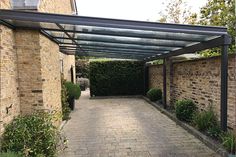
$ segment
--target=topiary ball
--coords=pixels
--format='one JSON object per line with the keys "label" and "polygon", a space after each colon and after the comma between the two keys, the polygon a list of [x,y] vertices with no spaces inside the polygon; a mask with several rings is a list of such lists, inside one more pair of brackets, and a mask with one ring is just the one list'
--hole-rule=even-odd
{"label": "topiary ball", "polygon": [[157,101],[162,99],[162,93],[161,89],[153,88],[149,90],[146,95],[147,95],[148,98],[152,101]]}
{"label": "topiary ball", "polygon": [[65,82],[65,86],[68,92],[68,95],[69,99],[74,98],[75,99],[79,99],[79,98],[81,94],[80,85],[79,84],[75,84],[71,82]]}
{"label": "topiary ball", "polygon": [[180,120],[187,122],[191,122],[193,118],[195,111],[196,113],[197,108],[194,102],[191,100],[185,99],[187,100],[180,100],[175,103],[175,105],[176,117]]}

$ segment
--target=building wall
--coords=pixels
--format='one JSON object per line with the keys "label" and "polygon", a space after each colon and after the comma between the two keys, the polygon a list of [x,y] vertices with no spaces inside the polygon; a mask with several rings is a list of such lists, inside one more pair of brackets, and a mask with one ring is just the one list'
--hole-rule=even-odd
{"label": "building wall", "polygon": [[73,12],[71,2],[71,0],[41,0],[40,5],[38,11],[41,12],[53,13],[64,14],[70,14],[70,16]]}
{"label": "building wall", "polygon": [[[42,12],[54,13],[63,14],[70,14],[70,15],[75,12],[74,11],[71,4],[71,0],[59,0],[61,1],[55,0],[41,0],[39,8],[39,11]],[[62,53],[60,53],[60,63],[62,60],[63,64],[62,71],[64,78],[65,79],[69,81],[71,81],[71,67],[73,67],[74,77],[74,81],[75,79],[75,56],[73,55],[69,55]]]}
{"label": "building wall", "polygon": [[154,88],[152,87],[159,88],[163,91],[163,70],[162,65],[151,65],[153,66],[149,66],[149,88]]}
{"label": "building wall", "polygon": [[67,55],[63,53],[60,53],[60,59],[62,62],[61,69],[62,67],[62,73],[64,77],[64,79],[66,79],[68,81],[72,81],[71,78],[72,78],[71,73],[71,67],[73,67],[73,74],[74,82],[76,78],[75,63],[75,56],[73,55]]}
{"label": "building wall", "polygon": [[[38,109],[45,109],[61,111],[61,84],[60,61],[60,57],[59,46],[41,34],[37,31],[29,30],[13,30],[2,25],[0,25],[0,135],[4,130],[3,125],[8,123],[16,116],[22,114],[29,114]],[[67,14],[72,14],[72,10],[70,0],[42,0],[40,5],[37,11],[44,12]],[[11,0],[0,0],[0,9],[11,9]],[[67,62],[71,61],[71,65],[75,64],[72,56],[65,56]],[[70,78],[70,75],[65,77]],[[66,65],[70,63],[66,63]]]}
{"label": "building wall", "polygon": [[[169,80],[167,86],[167,94],[169,97],[167,98],[169,105],[173,105],[176,100],[183,99],[191,99],[197,104],[199,109],[202,110],[206,109],[209,105],[213,106],[217,114],[220,115],[220,77],[220,57],[215,57],[207,59],[201,59],[189,61],[179,62],[166,65],[170,68],[172,68],[171,72],[167,73],[167,77]],[[235,117],[236,95],[236,59],[234,55],[229,57],[229,66],[228,75],[229,73],[228,82],[228,125],[233,128],[235,128],[236,121]],[[162,65],[156,65],[154,66],[150,66],[149,79],[149,88],[157,87],[162,89]]]}
{"label": "building wall", "polygon": [[28,114],[32,113],[35,109],[39,109],[43,108],[43,103],[42,90],[42,75],[40,50],[41,48],[39,44],[39,35],[38,31],[26,30],[16,30],[15,32],[16,48],[18,58],[17,59],[18,64],[19,80],[20,101],[21,105],[21,110],[22,114]]}
{"label": "building wall", "polygon": [[[18,79],[17,64],[16,59],[17,61],[17,56],[14,44],[15,46],[14,31],[4,26],[0,25],[0,135],[3,131],[3,125],[8,123],[16,116],[20,114],[20,104],[19,93],[18,88],[19,90]],[[0,3],[0,8],[2,8],[7,9],[11,7],[10,5],[10,1],[6,0],[1,0]]]}
{"label": "building wall", "polygon": [[40,41],[41,53],[41,64],[42,70],[41,68],[42,74],[42,82],[43,96],[44,108],[48,109],[53,110],[61,111],[61,82],[60,67],[59,48],[57,44],[48,40],[45,36],[41,35],[39,37]]}

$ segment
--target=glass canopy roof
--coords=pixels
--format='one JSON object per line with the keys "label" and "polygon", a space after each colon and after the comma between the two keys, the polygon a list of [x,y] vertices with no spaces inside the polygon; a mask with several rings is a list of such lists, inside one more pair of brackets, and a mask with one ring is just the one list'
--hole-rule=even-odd
{"label": "glass canopy roof", "polygon": [[223,45],[229,40],[226,27],[220,27],[187,25],[136,21],[111,19],[88,17],[68,15],[42,13],[11,10],[1,10],[0,12],[0,23],[12,28],[29,29],[39,30],[43,34],[58,44],[61,52],[83,56],[106,57],[113,58],[134,59],[148,61],[156,59],[169,57],[187,53],[192,53],[198,51]]}

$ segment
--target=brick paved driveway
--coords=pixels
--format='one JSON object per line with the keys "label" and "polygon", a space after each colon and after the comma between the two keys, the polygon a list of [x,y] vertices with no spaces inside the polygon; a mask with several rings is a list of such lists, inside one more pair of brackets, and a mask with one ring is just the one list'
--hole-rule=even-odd
{"label": "brick paved driveway", "polygon": [[90,100],[88,91],[82,93],[82,95],[76,106],[76,110],[71,115],[72,119],[67,123],[63,129],[69,141],[67,150],[59,156],[64,157],[207,157],[218,156],[210,149],[193,136],[177,125],[171,120],[153,107],[141,99],[135,98],[109,99],[102,99]]}

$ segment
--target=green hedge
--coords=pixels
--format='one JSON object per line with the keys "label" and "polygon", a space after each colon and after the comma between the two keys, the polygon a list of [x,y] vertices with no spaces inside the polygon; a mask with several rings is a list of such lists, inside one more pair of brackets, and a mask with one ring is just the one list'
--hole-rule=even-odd
{"label": "green hedge", "polygon": [[143,64],[142,62],[134,61],[96,61],[90,63],[90,92],[91,96],[105,96],[126,95],[138,95],[143,94],[143,85],[144,87],[143,80]]}

